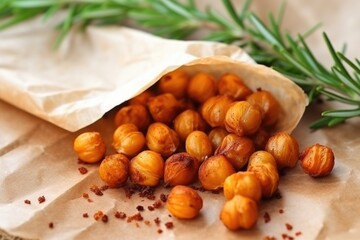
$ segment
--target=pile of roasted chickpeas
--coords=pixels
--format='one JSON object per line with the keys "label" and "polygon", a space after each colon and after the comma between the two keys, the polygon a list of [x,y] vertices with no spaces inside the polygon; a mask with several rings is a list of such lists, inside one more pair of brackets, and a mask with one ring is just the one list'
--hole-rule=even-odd
{"label": "pile of roasted chickpeas", "polygon": [[279,180],[278,170],[285,168],[294,168],[299,159],[305,172],[314,177],[327,175],[332,171],[334,164],[334,155],[330,148],[317,144],[310,147],[300,154],[297,141],[286,132],[271,132],[279,118],[282,109],[280,104],[270,92],[260,88],[253,90],[246,86],[240,77],[230,73],[224,75],[217,79],[203,71],[189,77],[185,71],[178,69],[163,76],[155,86],[130,100],[117,111],[115,118],[116,129],[113,134],[112,145],[118,154],[105,155],[106,147],[99,132],[86,132],[79,135],[74,142],[74,149],[82,161],[92,163],[102,160],[99,169],[100,178],[112,188],[124,186],[129,179],[134,184],[154,187],[163,184],[172,188],[167,201],[167,210],[176,217],[186,219],[195,218],[204,204],[202,199],[195,189],[187,186],[198,180],[205,190],[222,190],[227,201],[220,212],[220,218],[226,227],[232,230],[253,228],[258,218],[258,208],[261,198],[271,198],[278,188]]}

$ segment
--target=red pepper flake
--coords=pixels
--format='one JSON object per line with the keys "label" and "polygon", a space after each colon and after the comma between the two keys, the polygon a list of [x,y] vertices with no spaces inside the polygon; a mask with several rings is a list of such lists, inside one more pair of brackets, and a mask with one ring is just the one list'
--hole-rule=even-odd
{"label": "red pepper flake", "polygon": [[161,193],[160,196],[160,200],[165,203],[167,200],[167,195],[166,195],[163,193]]}
{"label": "red pepper flake", "polygon": [[89,197],[88,193],[83,193],[82,196],[83,198],[88,199]]}
{"label": "red pepper flake", "polygon": [[172,229],[174,227],[173,222],[166,222],[165,225],[167,229]]}
{"label": "red pepper flake", "polygon": [[271,221],[271,218],[268,212],[265,212],[263,217],[266,224],[267,223]]}
{"label": "red pepper flake", "polygon": [[279,209],[279,213],[282,214],[284,213],[284,210],[283,209]]}
{"label": "red pepper flake", "polygon": [[148,210],[150,211],[154,211],[156,209],[152,206],[148,206]]}
{"label": "red pepper flake", "polygon": [[96,221],[100,220],[104,215],[105,214],[101,211],[97,211],[94,215],[95,216],[93,216]]}
{"label": "red pepper flake", "polygon": [[39,204],[40,204],[46,201],[46,198],[44,196],[40,196],[39,198],[38,196],[38,200]]}
{"label": "red pepper flake", "polygon": [[299,231],[295,233],[296,236],[300,236],[302,233],[303,232]]}
{"label": "red pepper flake", "polygon": [[158,200],[154,202],[152,206],[156,209],[160,208],[162,205],[162,201],[160,200]]}
{"label": "red pepper flake", "polygon": [[140,205],[135,208],[139,211],[144,211],[144,207]]}
{"label": "red pepper flake", "polygon": [[285,225],[287,229],[287,230],[291,231],[293,228],[293,226],[291,224],[287,223],[285,223]]}
{"label": "red pepper flake", "polygon": [[138,212],[138,213],[128,217],[127,220],[128,223],[134,221],[142,221],[143,219],[142,215]]}
{"label": "red pepper flake", "polygon": [[101,192],[102,191],[105,191],[110,188],[109,187],[108,185],[104,185],[100,187]]}
{"label": "red pepper flake", "polygon": [[158,229],[157,232],[160,234],[163,232],[162,229]]}
{"label": "red pepper flake", "polygon": [[50,229],[53,229],[54,227],[53,221],[52,223],[51,221],[48,225]]}
{"label": "red pepper flake", "polygon": [[103,193],[99,187],[95,185],[92,185],[90,188],[90,190],[94,193],[99,196],[102,196],[103,194]]}
{"label": "red pepper flake", "polygon": [[121,219],[125,219],[127,215],[123,212],[116,211],[115,213],[115,217]]}
{"label": "red pepper flake", "polygon": [[151,224],[149,220],[145,220],[144,223],[149,226]]}
{"label": "red pepper flake", "polygon": [[157,216],[154,220],[154,221],[156,225],[160,225],[160,221],[161,222],[159,218]]}
{"label": "red pepper flake", "polygon": [[108,221],[108,216],[105,214],[104,214],[101,219],[103,221],[101,222],[107,223]]}
{"label": "red pepper flake", "polygon": [[83,218],[88,218],[89,217],[88,213],[83,213],[82,217],[83,215]]}
{"label": "red pepper flake", "polygon": [[88,172],[87,168],[83,167],[79,167],[78,170],[80,173],[84,175],[85,174]]}
{"label": "red pepper flake", "polygon": [[23,203],[27,204],[31,204],[31,201],[27,199],[23,201],[25,202]]}

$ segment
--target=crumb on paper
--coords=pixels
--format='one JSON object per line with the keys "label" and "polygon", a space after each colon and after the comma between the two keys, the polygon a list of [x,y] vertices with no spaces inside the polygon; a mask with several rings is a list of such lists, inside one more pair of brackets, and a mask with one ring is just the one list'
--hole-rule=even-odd
{"label": "crumb on paper", "polygon": [[95,216],[93,216],[96,221],[100,220],[103,216],[105,214],[101,211],[97,211],[94,215]]}
{"label": "crumb on paper", "polygon": [[100,196],[104,195],[103,194],[103,193],[100,188],[96,185],[92,185],[90,188],[90,192],[91,190],[95,195]]}
{"label": "crumb on paper", "polygon": [[50,229],[53,229],[54,227],[54,223],[52,222],[51,221],[48,225]]}
{"label": "crumb on paper", "polygon": [[297,236],[299,236],[303,233],[301,231],[297,231],[295,234]]}
{"label": "crumb on paper", "polygon": [[46,198],[44,196],[40,196],[39,198],[38,196],[38,200],[39,204],[40,204],[46,201]]}
{"label": "crumb on paper", "polygon": [[25,204],[29,204],[30,206],[31,202],[31,201],[27,199],[25,199],[24,202]]}
{"label": "crumb on paper", "polygon": [[279,213],[282,214],[284,213],[284,210],[283,209],[279,209]]}
{"label": "crumb on paper", "polygon": [[139,212],[135,214],[131,216],[130,215],[127,219],[127,222],[138,221],[142,221],[143,219],[142,214],[141,216],[140,212]]}
{"label": "crumb on paper", "polygon": [[263,216],[265,224],[266,223],[267,223],[271,221],[271,218],[268,212],[265,212]]}
{"label": "crumb on paper", "polygon": [[163,232],[162,229],[158,229],[157,232],[160,234]]}
{"label": "crumb on paper", "polygon": [[287,229],[287,230],[291,231],[293,228],[293,226],[291,224],[287,223],[285,223],[285,225]]}
{"label": "crumb on paper", "polygon": [[88,213],[83,213],[82,217],[83,215],[83,218],[88,218],[89,217]]}
{"label": "crumb on paper", "polygon": [[108,217],[105,213],[101,218],[102,222],[107,223],[108,221]]}
{"label": "crumb on paper", "polygon": [[167,195],[163,193],[161,193],[160,196],[160,200],[165,203],[167,200]]}
{"label": "crumb on paper", "polygon": [[145,210],[143,206],[139,205],[136,207],[137,210],[141,212]]}
{"label": "crumb on paper", "polygon": [[167,229],[173,229],[173,226],[174,228],[173,222],[166,222],[165,225]]}
{"label": "crumb on paper", "polygon": [[154,211],[156,209],[152,206],[148,206],[148,210],[150,211]]}
{"label": "crumb on paper", "polygon": [[161,200],[157,200],[152,204],[154,205],[152,205],[154,209],[157,209],[161,207],[162,205],[162,201]]}
{"label": "crumb on paper", "polygon": [[83,175],[87,173],[88,172],[87,168],[83,167],[79,167],[78,170],[80,173],[81,174]]}
{"label": "crumb on paper", "polygon": [[115,217],[119,219],[125,219],[127,217],[126,213],[120,211],[116,211],[115,213]]}
{"label": "crumb on paper", "polygon": [[156,225],[160,225],[160,221],[161,222],[159,218],[160,217],[156,217],[154,220],[154,221]]}

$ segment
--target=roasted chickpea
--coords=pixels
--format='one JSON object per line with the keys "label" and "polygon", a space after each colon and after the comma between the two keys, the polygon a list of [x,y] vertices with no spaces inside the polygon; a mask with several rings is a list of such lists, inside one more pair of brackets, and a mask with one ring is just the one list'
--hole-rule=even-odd
{"label": "roasted chickpea", "polygon": [[271,154],[265,151],[257,151],[250,157],[248,166],[247,171],[252,172],[256,176],[260,183],[263,197],[268,198],[274,194],[278,187],[279,181],[279,177],[277,169],[275,160]]}
{"label": "roasted chickpea", "polygon": [[178,99],[185,97],[189,80],[189,76],[188,75],[184,70],[180,69],[177,69],[173,71],[168,73],[162,77],[161,78],[158,84],[158,86],[159,90],[163,93],[170,93],[172,94]]}
{"label": "roasted chickpea", "polygon": [[236,170],[241,170],[247,163],[251,155],[255,150],[253,143],[249,138],[245,137],[240,137],[234,134],[228,134],[223,140],[222,142],[216,150],[214,155],[224,155],[227,159],[233,166]]}
{"label": "roasted chickpea", "polygon": [[245,85],[241,79],[241,78],[236,75],[232,74],[228,73],[230,74],[226,74],[221,77],[218,83],[218,86],[219,94],[228,96],[237,101],[243,100],[252,93],[252,90]]}
{"label": "roasted chickpea", "polygon": [[226,158],[226,157],[219,155],[215,156],[213,156],[205,160],[201,165],[199,169],[199,180],[204,189],[209,190],[216,190],[222,188],[224,183],[225,179],[232,174],[235,173],[235,170],[231,164]]}
{"label": "roasted chickpea", "polygon": [[124,154],[129,157],[132,157],[136,155],[144,148],[146,141],[144,134],[142,132],[138,131],[137,127],[133,124],[131,123],[127,123],[129,124],[123,124],[118,127],[115,131],[113,135],[113,141],[112,145],[118,153],[120,153]]}
{"label": "roasted chickpea", "polygon": [[270,137],[270,134],[264,129],[260,127],[257,132],[256,131],[253,135],[249,136],[250,138],[253,142],[256,150],[264,150],[267,142]]}
{"label": "roasted chickpea", "polygon": [[333,152],[329,147],[318,144],[309,147],[305,149],[302,153],[300,157],[300,161],[303,171],[313,177],[322,177],[330,174],[334,166],[335,162],[335,160]]}
{"label": "roasted chickpea", "polygon": [[149,186],[153,187],[158,185],[160,181],[164,174],[164,161],[162,157],[159,153],[153,151],[147,150],[140,153],[136,156],[130,161],[130,177],[132,182],[144,186]]}
{"label": "roasted chickpea", "polygon": [[279,132],[269,138],[265,147],[265,150],[273,155],[276,161],[278,169],[287,168],[294,168],[299,158],[299,147],[297,141],[289,134],[285,132]]}
{"label": "roasted chickpea", "polygon": [[223,189],[225,198],[228,200],[232,199],[235,195],[241,195],[245,197],[247,197],[254,200],[254,201],[259,202],[261,198],[261,186],[259,181],[256,177],[252,172],[237,172],[227,177],[225,180]]}
{"label": "roasted chickpea", "polygon": [[145,131],[149,125],[151,121],[151,118],[149,113],[145,106],[138,104],[134,104],[127,106],[123,107],[116,113],[115,120],[115,126],[117,127],[121,125],[126,123],[130,123],[135,124],[140,131]]}
{"label": "roasted chickpea", "polygon": [[155,94],[154,92],[150,90],[147,90],[143,92],[134,97],[129,100],[129,105],[139,104],[145,106],[147,106],[149,99],[155,96]]}
{"label": "roasted chickpea", "polygon": [[167,157],[174,153],[177,149],[179,145],[179,138],[176,132],[163,123],[154,123],[149,126],[146,136],[146,142],[147,146],[149,149],[159,153],[165,157]]}
{"label": "roasted chickpea", "polygon": [[185,141],[188,135],[192,132],[196,130],[205,131],[206,127],[206,123],[205,122],[199,113],[194,110],[190,109],[181,113],[175,118],[174,123],[174,129],[177,133],[182,141]]}
{"label": "roasted chickpea", "polygon": [[93,163],[99,161],[104,157],[106,150],[106,146],[104,141],[100,133],[98,132],[85,132],[76,137],[74,141],[73,148],[74,150],[77,154],[80,160],[81,160],[88,163]]}
{"label": "roasted chickpea", "polygon": [[99,175],[102,180],[110,187],[119,187],[125,184],[127,181],[129,173],[129,160],[125,155],[121,154],[113,154],[106,157],[101,163],[99,167]]}
{"label": "roasted chickpea", "polygon": [[203,205],[202,199],[198,193],[193,189],[189,187],[178,185],[173,188],[170,192],[167,199],[166,206],[169,212],[174,216],[181,219],[191,219],[196,217],[199,213]]}
{"label": "roasted chickpea", "polygon": [[279,102],[276,99],[270,92],[264,90],[260,90],[253,93],[246,98],[246,101],[250,102],[251,104],[255,104],[259,106],[261,110],[262,116],[262,125],[266,127],[271,126],[275,124],[279,118],[281,109]]}
{"label": "roasted chickpea", "polygon": [[237,134],[239,136],[250,135],[256,132],[259,128],[261,124],[261,112],[259,108],[255,105],[253,105],[245,101],[238,101],[240,102],[235,102],[231,105],[226,114],[225,119],[225,127],[228,132]]}
{"label": "roasted chickpea", "polygon": [[208,135],[214,149],[216,150],[221,143],[225,137],[225,136],[229,134],[225,129],[221,128],[213,128],[209,133]]}
{"label": "roasted chickpea", "polygon": [[181,109],[180,110],[180,105],[177,99],[170,93],[165,93],[154,97],[149,100],[148,105],[149,110],[151,115],[156,122],[161,122],[166,124],[170,124],[177,115]]}
{"label": "roasted chickpea", "polygon": [[185,145],[187,154],[188,153],[194,157],[200,162],[201,162],[211,156],[213,152],[211,142],[207,134],[201,131],[192,131],[194,132],[190,133],[186,139]]}
{"label": "roasted chickpea", "polygon": [[182,152],[175,154],[171,155],[165,162],[164,178],[164,182],[166,186],[187,185],[191,183],[196,179],[199,167],[198,160],[193,157],[187,153]]}
{"label": "roasted chickpea", "polygon": [[219,95],[210,98],[206,100],[203,104],[201,108],[201,112],[202,116],[208,124],[212,127],[225,127],[224,122],[226,113],[231,105],[232,101],[229,97],[225,96]]}
{"label": "roasted chickpea", "polygon": [[223,223],[227,228],[231,230],[244,229],[249,229],[256,225],[257,220],[258,216],[258,210],[257,203],[253,200],[249,198],[239,195],[235,195],[231,200],[227,201],[221,211],[220,218]]}
{"label": "roasted chickpea", "polygon": [[202,72],[195,74],[190,80],[189,83],[187,90],[187,93],[189,97],[199,103],[203,103],[204,102],[211,97],[216,95],[217,89],[216,82],[215,84],[215,79],[209,74]]}

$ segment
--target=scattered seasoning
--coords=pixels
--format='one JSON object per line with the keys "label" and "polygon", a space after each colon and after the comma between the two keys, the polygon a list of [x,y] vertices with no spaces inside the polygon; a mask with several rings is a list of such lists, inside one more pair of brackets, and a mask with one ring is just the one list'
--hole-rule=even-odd
{"label": "scattered seasoning", "polygon": [[284,213],[284,210],[283,209],[279,209],[279,213],[282,214]]}
{"label": "scattered seasoning", "polygon": [[83,213],[82,217],[83,215],[83,218],[88,218],[89,217],[88,213]]}
{"label": "scattered seasoning", "polygon": [[291,231],[293,228],[293,226],[291,224],[287,223],[285,223],[285,225],[287,229],[287,230]]}
{"label": "scattered seasoning", "polygon": [[299,236],[303,233],[301,231],[297,231],[295,234],[297,236]]}
{"label": "scattered seasoning", "polygon": [[38,196],[38,200],[39,204],[40,204],[46,201],[45,197],[44,196],[40,196],[39,198]]}
{"label": "scattered seasoning", "polygon": [[154,211],[156,209],[152,206],[148,206],[148,210],[150,211]]}
{"label": "scattered seasoning", "polygon": [[108,221],[108,216],[105,214],[104,214],[101,219],[103,221],[101,222],[107,223]]}
{"label": "scattered seasoning", "polygon": [[278,190],[274,193],[274,197],[277,199],[281,199],[282,197],[282,196],[279,190]]}
{"label": "scattered seasoning", "polygon": [[105,191],[110,188],[109,187],[108,185],[104,185],[100,187],[101,192],[102,191]]}
{"label": "scattered seasoning", "polygon": [[282,238],[285,240],[294,240],[294,237],[290,236],[286,234],[282,234]]}
{"label": "scattered seasoning", "polygon": [[88,172],[87,168],[83,167],[79,167],[78,170],[80,173],[84,175],[85,174]]}
{"label": "scattered seasoning", "polygon": [[128,223],[134,221],[142,221],[143,219],[142,215],[141,215],[139,211],[138,213],[128,217],[127,220]]}
{"label": "scattered seasoning", "polygon": [[89,197],[88,193],[83,193],[82,196],[83,198],[88,199]]}
{"label": "scattered seasoning", "polygon": [[170,214],[168,214],[168,217],[172,217],[172,215]]}
{"label": "scattered seasoning", "polygon": [[151,224],[149,220],[145,220],[144,223],[149,226]]}
{"label": "scattered seasoning", "polygon": [[272,236],[266,236],[262,239],[265,240],[276,240],[276,238]]}
{"label": "scattered seasoning", "polygon": [[50,229],[53,229],[54,227],[53,221],[52,223],[51,221],[48,225]]}
{"label": "scattered seasoning", "polygon": [[163,232],[162,229],[158,229],[157,232],[160,234]]}
{"label": "scattered seasoning", "polygon": [[162,205],[162,201],[160,200],[158,200],[154,202],[152,206],[153,206],[153,208],[157,209],[161,207]]}
{"label": "scattered seasoning", "polygon": [[167,229],[172,229],[174,227],[173,222],[166,222],[165,225]]}
{"label": "scattered seasoning", "polygon": [[125,219],[127,215],[123,212],[116,211],[115,213],[115,217],[121,219]]}
{"label": "scattered seasoning", "polygon": [[157,216],[154,220],[154,221],[156,225],[160,225],[160,221],[161,222],[159,218]]}
{"label": "scattered seasoning", "polygon": [[139,227],[141,226],[137,223],[135,224],[138,229]]}
{"label": "scattered seasoning", "polygon": [[267,223],[271,221],[271,218],[268,212],[265,212],[263,216],[265,223]]}
{"label": "scattered seasoning", "polygon": [[125,194],[127,198],[131,198],[134,193],[138,192],[140,197],[150,199],[148,200],[153,200],[156,198],[154,194],[155,190],[155,188],[146,186],[134,185],[132,185],[124,187]]}
{"label": "scattered seasoning", "polygon": [[93,216],[96,221],[100,220],[104,215],[105,214],[101,211],[97,211],[94,215],[95,216]]}
{"label": "scattered seasoning", "polygon": [[86,200],[89,202],[93,202],[93,200],[89,198],[89,199]]}
{"label": "scattered seasoning", "polygon": [[100,188],[96,185],[92,185],[90,188],[90,190],[94,193],[99,196],[102,196],[103,194],[103,193]]}
{"label": "scattered seasoning", "polygon": [[139,211],[144,211],[144,207],[140,205],[135,208]]}
{"label": "scattered seasoning", "polygon": [[23,201],[25,202],[23,203],[27,204],[31,204],[31,201],[27,199]]}
{"label": "scattered seasoning", "polygon": [[161,193],[160,196],[160,200],[165,203],[167,200],[167,195],[166,195],[163,193]]}

